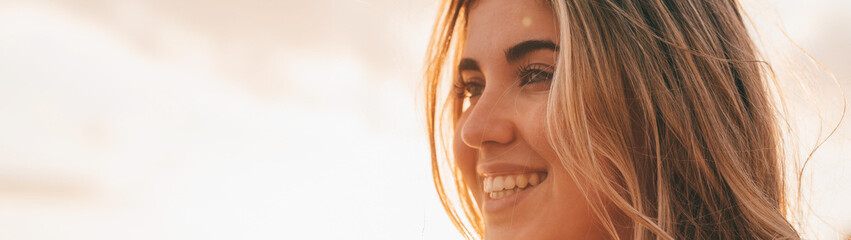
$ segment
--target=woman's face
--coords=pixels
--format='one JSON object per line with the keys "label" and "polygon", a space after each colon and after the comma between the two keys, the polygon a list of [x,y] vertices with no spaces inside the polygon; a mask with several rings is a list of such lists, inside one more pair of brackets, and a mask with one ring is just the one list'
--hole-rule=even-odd
{"label": "woman's face", "polygon": [[463,112],[456,128],[454,150],[466,184],[471,187],[484,218],[486,240],[510,239],[604,239],[587,202],[578,190],[547,141],[545,133],[547,99],[559,46],[557,26],[550,7],[542,1],[524,0],[482,0],[471,6],[466,41],[459,66],[461,84],[471,105]]}

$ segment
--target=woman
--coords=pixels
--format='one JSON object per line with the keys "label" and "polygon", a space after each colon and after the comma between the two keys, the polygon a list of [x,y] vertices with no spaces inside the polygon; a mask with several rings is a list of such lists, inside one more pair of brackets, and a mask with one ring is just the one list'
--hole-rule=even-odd
{"label": "woman", "polygon": [[[427,108],[435,186],[450,217],[466,238],[505,239],[798,239],[799,235],[786,218],[781,138],[768,72],[747,32],[737,0],[449,0],[444,3],[429,48],[427,71]],[[460,201],[454,201],[442,182],[453,179]]]}

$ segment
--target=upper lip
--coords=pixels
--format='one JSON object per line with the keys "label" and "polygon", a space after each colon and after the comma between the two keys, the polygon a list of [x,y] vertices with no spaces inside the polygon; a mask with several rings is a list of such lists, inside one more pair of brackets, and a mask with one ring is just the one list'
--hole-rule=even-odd
{"label": "upper lip", "polygon": [[521,164],[513,162],[503,161],[496,161],[484,163],[477,165],[477,173],[481,176],[487,176],[507,174],[514,174],[534,172],[545,172],[547,171],[546,167],[542,166],[535,165],[529,164]]}

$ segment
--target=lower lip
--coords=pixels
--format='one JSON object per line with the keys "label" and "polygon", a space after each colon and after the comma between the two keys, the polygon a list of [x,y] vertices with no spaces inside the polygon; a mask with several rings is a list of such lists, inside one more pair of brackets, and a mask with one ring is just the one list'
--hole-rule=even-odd
{"label": "lower lip", "polygon": [[511,210],[515,206],[519,204],[527,197],[536,192],[537,188],[538,188],[545,184],[550,177],[542,179],[545,180],[537,185],[526,188],[526,189],[503,198],[497,199],[493,199],[489,197],[487,193],[484,194],[485,200],[483,204],[483,209],[485,212],[489,212],[493,213],[507,210]]}

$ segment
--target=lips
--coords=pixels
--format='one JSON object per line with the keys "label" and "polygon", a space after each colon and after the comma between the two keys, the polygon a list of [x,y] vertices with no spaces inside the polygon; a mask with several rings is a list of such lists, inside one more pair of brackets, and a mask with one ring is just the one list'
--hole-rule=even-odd
{"label": "lips", "polygon": [[[486,213],[491,222],[499,216],[506,214],[506,210],[513,209],[521,204],[527,197],[538,198],[542,197],[544,192],[536,191],[539,185],[546,184],[545,180],[548,176],[549,168],[545,165],[538,161],[526,161],[519,163],[515,161],[505,160],[495,160],[480,163],[476,166],[476,170],[480,177],[479,179],[482,187],[481,204],[482,210]],[[507,214],[513,215],[512,211],[508,211]]]}

